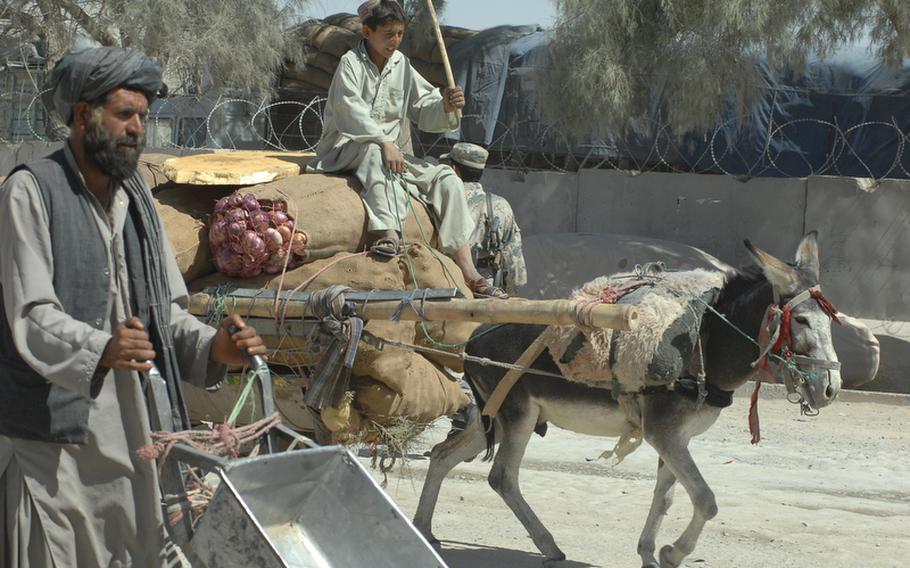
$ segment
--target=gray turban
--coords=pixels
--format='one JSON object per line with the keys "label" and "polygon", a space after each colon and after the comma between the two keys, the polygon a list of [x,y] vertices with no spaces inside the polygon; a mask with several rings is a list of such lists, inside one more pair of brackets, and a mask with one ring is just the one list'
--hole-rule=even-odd
{"label": "gray turban", "polygon": [[143,92],[151,104],[157,96],[166,96],[167,87],[162,81],[160,65],[153,59],[148,57],[139,50],[113,47],[97,47],[70,53],[58,61],[52,73],[49,85],[52,95],[49,101],[65,124],[71,123],[73,106],[79,101],[92,101],[101,97],[120,86]]}

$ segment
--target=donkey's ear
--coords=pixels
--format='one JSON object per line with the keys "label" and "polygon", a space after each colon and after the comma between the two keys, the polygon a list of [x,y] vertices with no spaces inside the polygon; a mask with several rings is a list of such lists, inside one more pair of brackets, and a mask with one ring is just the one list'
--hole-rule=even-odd
{"label": "donkey's ear", "polygon": [[796,263],[798,268],[811,278],[814,283],[818,283],[820,270],[819,255],[817,240],[818,235],[817,231],[812,231],[803,238],[798,248],[796,255]]}
{"label": "donkey's ear", "polygon": [[799,274],[796,269],[772,255],[754,246],[749,240],[745,240],[744,244],[749,251],[755,262],[762,270],[765,276],[772,285],[778,297],[793,294],[799,290],[800,284]]}

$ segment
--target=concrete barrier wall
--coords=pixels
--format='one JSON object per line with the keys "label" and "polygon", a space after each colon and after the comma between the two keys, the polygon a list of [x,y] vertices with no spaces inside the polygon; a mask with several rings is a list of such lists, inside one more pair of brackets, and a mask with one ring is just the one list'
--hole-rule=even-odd
{"label": "concrete barrier wall", "polygon": [[830,298],[846,313],[870,319],[910,321],[910,181],[886,180],[871,190],[863,190],[855,179],[827,177],[800,179],[756,178],[744,183],[727,176],[687,174],[649,173],[633,176],[620,171],[586,170],[572,174],[515,172],[492,169],[484,178],[485,187],[506,197],[513,205],[524,235],[564,232],[617,233],[664,239],[692,245],[738,267],[750,260],[742,240],[749,238],[755,245],[786,260],[791,260],[801,236],[811,230],[819,230],[823,285]]}

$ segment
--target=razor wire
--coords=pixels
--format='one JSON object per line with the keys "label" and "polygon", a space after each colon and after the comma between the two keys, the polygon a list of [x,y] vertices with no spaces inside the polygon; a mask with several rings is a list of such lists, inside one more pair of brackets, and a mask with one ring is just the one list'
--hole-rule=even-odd
{"label": "razor wire", "polygon": [[[805,118],[781,121],[772,116],[761,143],[761,151],[744,156],[734,135],[742,119],[730,118],[699,135],[702,148],[696,154],[686,147],[692,142],[675,135],[671,124],[660,119],[640,121],[637,133],[613,132],[606,140],[573,144],[567,134],[532,117],[494,122],[488,165],[508,170],[573,172],[583,169],[615,169],[634,175],[650,172],[717,173],[737,178],[773,177],[844,176],[845,164],[876,182],[886,178],[910,178],[910,158],[907,144],[910,127],[902,127],[897,118],[844,124],[838,119]],[[275,100],[258,102],[247,98],[210,93],[192,96],[185,95],[163,99],[153,106],[149,119],[158,137],[147,145],[181,150],[204,149],[256,149],[282,151],[312,151],[317,147],[324,125],[325,96],[314,96],[309,100]],[[36,118],[43,113],[42,91],[32,84],[15,91],[0,89],[0,116],[7,124],[0,124],[0,144],[14,144],[28,140],[48,140]],[[422,134],[412,128],[413,151],[418,157],[436,156],[448,150],[457,141],[447,136]],[[874,152],[876,161],[884,171],[875,172],[868,164],[873,155],[864,155],[850,142],[873,130],[886,131],[879,139],[892,141]],[[813,132],[829,146],[815,163],[798,149],[797,137]],[[466,114],[465,119],[481,120],[481,116]]]}

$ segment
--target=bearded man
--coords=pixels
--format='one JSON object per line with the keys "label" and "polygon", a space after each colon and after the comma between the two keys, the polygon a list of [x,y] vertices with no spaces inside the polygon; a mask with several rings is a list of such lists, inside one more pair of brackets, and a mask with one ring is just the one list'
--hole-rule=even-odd
{"label": "bearded man", "polygon": [[156,465],[138,458],[135,451],[150,441],[148,411],[141,386],[153,360],[167,382],[176,428],[188,427],[180,387],[181,378],[205,387],[221,381],[227,365],[244,365],[246,354],[264,354],[262,339],[236,315],[226,319],[218,330],[203,324],[186,311],[188,295],[146,185],[137,169],[149,104],[164,90],[159,65],[136,50],[96,47],[64,56],[54,69],[51,80],[53,106],[72,131],[63,150],[15,169],[0,188],[0,275],[0,451],[0,560],[5,567],[98,566],[159,566],[165,543]]}

